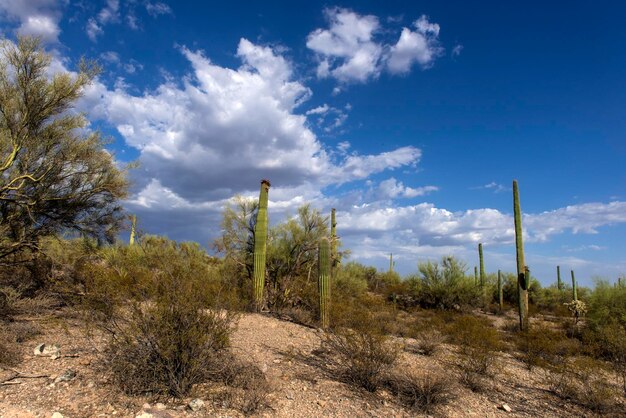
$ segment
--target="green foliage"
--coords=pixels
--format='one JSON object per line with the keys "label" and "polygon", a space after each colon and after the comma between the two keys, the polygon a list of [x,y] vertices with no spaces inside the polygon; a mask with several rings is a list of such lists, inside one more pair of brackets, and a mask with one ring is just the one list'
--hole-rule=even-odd
{"label": "green foliage", "polygon": [[39,249],[39,239],[68,230],[111,242],[122,225],[124,216],[119,200],[126,196],[128,187],[126,173],[118,168],[112,155],[105,150],[103,141],[98,132],[84,133],[88,122],[83,114],[71,110],[100,70],[92,64],[83,62],[78,72],[74,74],[60,72],[50,76],[51,56],[45,53],[38,38],[18,37],[17,44],[7,40],[3,41],[0,50],[0,187],[0,264],[12,264],[26,256],[35,257]]}
{"label": "green foliage", "polygon": [[525,365],[530,370],[537,366],[557,365],[563,363],[569,357],[576,354],[580,351],[580,345],[577,340],[568,338],[562,331],[554,330],[545,326],[538,325],[529,330],[521,332],[516,335],[515,343],[520,353],[520,358]]}
{"label": "green foliage", "polygon": [[105,363],[116,384],[129,394],[150,393],[156,395],[185,396],[195,384],[206,381],[224,364],[234,319],[233,304],[237,299],[224,284],[221,278],[219,263],[207,255],[196,243],[177,243],[160,237],[146,236],[140,244],[130,247],[112,247],[104,251],[101,261],[91,264],[86,286],[84,306],[92,324],[105,331],[109,338],[105,358]]}
{"label": "green foliage", "polygon": [[480,305],[482,300],[481,291],[474,285],[473,280],[465,275],[466,266],[453,257],[443,257],[440,263],[427,261],[418,265],[420,276],[409,278],[407,285],[411,290],[411,295],[419,306],[426,308],[447,309],[457,309]]}

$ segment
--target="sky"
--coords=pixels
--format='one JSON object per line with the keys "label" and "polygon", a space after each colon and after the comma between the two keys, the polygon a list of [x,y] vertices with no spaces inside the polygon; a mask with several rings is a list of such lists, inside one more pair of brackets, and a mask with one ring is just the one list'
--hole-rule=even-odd
{"label": "sky", "polygon": [[103,71],[77,104],[95,130],[112,139],[109,147],[121,165],[135,160],[140,166],[131,171],[132,193],[123,206],[138,217],[140,231],[199,242],[209,248],[219,234],[222,211],[236,195],[257,197],[261,178],[271,180],[269,214],[272,225],[285,220],[306,202],[326,214],[336,207],[339,236],[354,260],[386,270],[391,252],[401,275],[415,273],[418,263],[452,254],[465,261],[470,272],[478,262],[477,245],[483,242],[487,272],[516,270],[511,182],[519,180],[527,265],[544,286],[555,282],[558,264],[566,281],[572,268],[580,285],[591,285],[594,276],[614,281],[626,272],[626,99],[626,4],[611,2],[392,1],[298,2],[214,2],[134,0],[0,0],[0,30],[6,39],[21,34],[41,36],[46,50],[54,56],[51,71],[75,71],[81,56],[98,60]]}

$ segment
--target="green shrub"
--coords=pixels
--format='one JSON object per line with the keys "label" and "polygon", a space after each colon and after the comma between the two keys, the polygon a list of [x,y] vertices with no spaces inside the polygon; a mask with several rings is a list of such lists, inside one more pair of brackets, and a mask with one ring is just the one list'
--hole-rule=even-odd
{"label": "green shrub", "polygon": [[160,237],[144,237],[139,245],[128,247],[113,247],[106,251],[103,259],[91,265],[84,306],[88,314],[109,337],[104,363],[115,384],[127,393],[175,396],[179,397],[188,394],[194,384],[205,381],[221,369],[228,355],[229,339],[233,329],[234,314],[227,310],[231,296],[221,281],[218,268],[212,265],[211,260],[197,244],[184,243],[180,244]]}
{"label": "green shrub", "polygon": [[534,367],[558,364],[563,362],[570,356],[576,354],[579,350],[579,341],[567,338],[564,333],[539,325],[533,325],[530,330],[518,333],[515,340],[517,348],[520,353],[520,359],[530,371]]}

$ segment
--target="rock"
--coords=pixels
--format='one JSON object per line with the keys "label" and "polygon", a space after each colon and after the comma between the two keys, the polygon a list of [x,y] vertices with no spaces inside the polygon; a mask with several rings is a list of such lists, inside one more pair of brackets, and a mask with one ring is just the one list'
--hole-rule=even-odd
{"label": "rock", "polygon": [[260,367],[262,368],[260,368],[263,373],[267,373],[268,369],[267,363],[266,365],[265,363]]}
{"label": "rock", "polygon": [[33,351],[34,356],[40,356],[51,357],[52,359],[56,359],[60,357],[60,347],[57,345],[48,345],[44,343],[40,343],[42,344],[37,345]]}
{"label": "rock", "polygon": [[135,418],[153,418],[153,414],[150,414],[152,413],[142,411],[142,412],[136,415]]}
{"label": "rock", "polygon": [[327,401],[322,400],[318,400],[317,402],[319,406],[323,408],[324,406],[325,408],[326,402]]}
{"label": "rock", "polygon": [[505,403],[501,405],[500,404],[499,409],[506,411],[504,412],[511,412],[512,410],[510,406],[507,404]]}
{"label": "rock", "polygon": [[152,408],[151,404],[149,403],[144,403],[142,406],[142,410],[148,410]]}
{"label": "rock", "polygon": [[51,417],[52,418],[64,418],[64,417],[61,413],[57,412],[54,412]]}
{"label": "rock", "polygon": [[76,371],[72,370],[73,369],[68,369],[62,374],[57,377],[54,381],[56,383],[69,381],[76,377]]}
{"label": "rock", "polygon": [[293,392],[287,392],[286,397],[289,400],[294,400],[294,397]]}
{"label": "rock", "polygon": [[154,408],[157,410],[161,411],[167,409],[166,405],[162,403],[157,403]]}
{"label": "rock", "polygon": [[198,411],[203,408],[205,404],[203,400],[196,398],[189,402],[187,406],[193,411]]}
{"label": "rock", "polygon": [[280,364],[281,362],[281,360],[279,359],[274,359],[273,362],[275,364]]}

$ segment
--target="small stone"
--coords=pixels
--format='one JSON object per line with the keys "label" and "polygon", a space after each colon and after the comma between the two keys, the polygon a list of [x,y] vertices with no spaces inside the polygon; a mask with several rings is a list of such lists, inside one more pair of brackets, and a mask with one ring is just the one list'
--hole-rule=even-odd
{"label": "small stone", "polygon": [[62,374],[57,377],[54,381],[55,383],[71,381],[72,379],[76,377],[76,373],[73,369],[68,369]]}
{"label": "small stone", "polygon": [[317,402],[319,406],[323,408],[324,406],[325,408],[326,402],[327,401],[322,400],[318,400]]}
{"label": "small stone", "polygon": [[281,362],[281,360],[279,359],[274,359],[273,362],[275,364],[280,364]]}
{"label": "small stone", "polygon": [[57,412],[54,412],[51,417],[52,418],[64,418],[64,417],[61,413]]}
{"label": "small stone", "polygon": [[505,404],[500,405],[499,408],[500,409],[504,410],[506,412],[511,412],[512,410],[510,406],[509,405],[505,403]]}
{"label": "small stone", "polygon": [[196,398],[189,402],[187,406],[194,412],[204,408],[204,404],[205,405],[203,400]]}
{"label": "small stone", "polygon": [[286,394],[286,398],[289,400],[294,400],[294,397],[293,392],[289,392]]}
{"label": "small stone", "polygon": [[162,403],[158,403],[155,405],[155,409],[161,411],[167,409],[166,405]]}
{"label": "small stone", "polygon": [[262,368],[260,368],[263,373],[267,373],[268,369],[267,363],[266,365],[265,363],[260,367]]}
{"label": "small stone", "polygon": [[37,345],[33,351],[34,356],[43,356],[50,357],[55,359],[60,357],[60,347],[57,345],[48,345],[44,343],[40,343],[42,344]]}
{"label": "small stone", "polygon": [[144,403],[142,406],[142,410],[148,410],[152,408],[151,404],[149,403]]}
{"label": "small stone", "polygon": [[143,410],[141,413],[136,415],[135,418],[153,418],[153,414],[147,412],[143,412]]}

